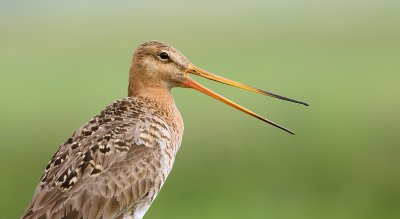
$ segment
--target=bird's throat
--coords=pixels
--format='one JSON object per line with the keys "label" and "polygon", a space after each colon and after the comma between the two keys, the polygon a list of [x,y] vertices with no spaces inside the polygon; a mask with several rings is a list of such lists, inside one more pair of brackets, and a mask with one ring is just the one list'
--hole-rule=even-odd
{"label": "bird's throat", "polygon": [[148,99],[152,101],[152,102],[156,102],[160,107],[165,108],[171,108],[171,107],[175,108],[175,102],[171,92],[170,88],[166,86],[149,86],[149,84],[136,83],[129,89],[128,94],[129,97],[136,97]]}

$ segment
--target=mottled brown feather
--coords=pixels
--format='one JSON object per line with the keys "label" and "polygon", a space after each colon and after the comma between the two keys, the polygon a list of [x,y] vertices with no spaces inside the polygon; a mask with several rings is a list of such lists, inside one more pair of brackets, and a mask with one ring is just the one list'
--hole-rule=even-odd
{"label": "mottled brown feather", "polygon": [[[176,113],[173,108],[160,106],[157,102],[147,98],[139,97],[128,97],[114,102],[89,122],[83,126],[62,144],[48,165],[36,189],[34,196],[23,217],[27,219],[48,218],[115,218],[134,207],[140,201],[147,198],[151,204],[172,167],[173,160],[163,164],[163,156],[170,156],[160,150],[176,152],[181,142],[183,127],[179,124],[175,124],[176,118]],[[161,110],[165,113],[159,114],[155,113]],[[74,147],[77,143],[79,147]]]}

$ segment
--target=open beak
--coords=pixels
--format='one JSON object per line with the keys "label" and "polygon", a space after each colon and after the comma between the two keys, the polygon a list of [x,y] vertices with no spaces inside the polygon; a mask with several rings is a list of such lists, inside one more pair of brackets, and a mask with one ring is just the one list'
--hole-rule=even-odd
{"label": "open beak", "polygon": [[[192,74],[232,86],[247,90],[257,93],[276,98],[308,106],[308,104],[304,102],[299,101],[282,96],[271,93],[270,92],[251,87],[222,77],[208,72],[197,67],[191,64],[190,63],[188,67],[184,74]],[[294,132],[261,116],[249,110],[214,92],[195,81],[187,76],[187,80],[184,85],[191,88],[195,89],[209,96],[218,100],[239,110],[254,117],[283,130],[291,134],[294,134]]]}

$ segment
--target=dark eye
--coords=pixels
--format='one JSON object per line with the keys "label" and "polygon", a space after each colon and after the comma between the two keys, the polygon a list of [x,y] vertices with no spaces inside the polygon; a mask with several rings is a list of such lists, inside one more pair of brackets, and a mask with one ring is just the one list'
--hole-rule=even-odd
{"label": "dark eye", "polygon": [[160,58],[165,60],[166,59],[170,58],[169,57],[168,53],[166,52],[161,52],[159,55]]}

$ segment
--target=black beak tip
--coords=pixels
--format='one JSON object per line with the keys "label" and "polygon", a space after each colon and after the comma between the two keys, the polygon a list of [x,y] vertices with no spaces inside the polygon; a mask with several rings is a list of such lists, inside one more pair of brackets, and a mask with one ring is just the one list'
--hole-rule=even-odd
{"label": "black beak tip", "polygon": [[294,132],[290,131],[287,131],[292,135],[296,135]]}
{"label": "black beak tip", "polygon": [[294,132],[286,128],[280,126],[276,126],[279,128],[283,130],[292,135],[296,135]]}

